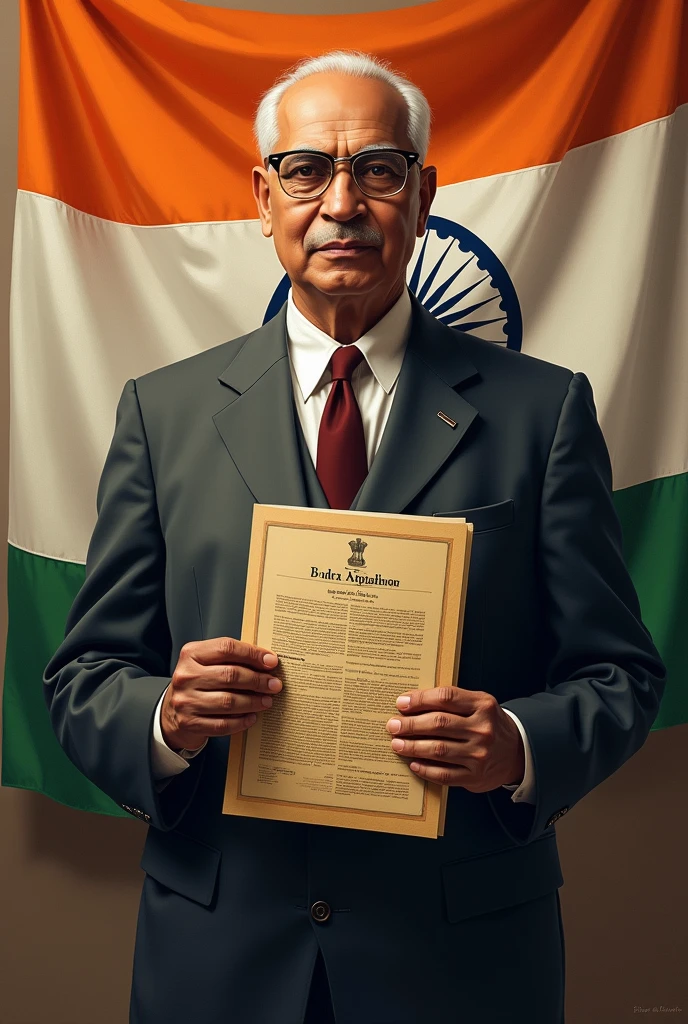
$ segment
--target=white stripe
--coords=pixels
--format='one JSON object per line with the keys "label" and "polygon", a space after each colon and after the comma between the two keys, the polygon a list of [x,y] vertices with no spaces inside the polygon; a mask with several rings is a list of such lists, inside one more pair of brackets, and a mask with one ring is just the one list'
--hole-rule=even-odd
{"label": "white stripe", "polygon": [[112,434],[116,404],[126,380],[236,337],[260,325],[272,292],[283,274],[271,241],[263,237],[258,222],[200,224],[158,228],[122,225],[87,215],[51,198],[19,192],[15,224],[11,310],[10,541],[27,550],[41,550],[68,561],[84,562],[96,515],[95,498],[97,483]]}
{"label": "white stripe", "polygon": [[[257,220],[144,227],[120,224],[83,214],[51,198],[21,192],[18,197],[12,284],[10,540],[20,547],[83,563],[95,519],[95,492],[112,433],[116,403],[125,380],[257,328],[283,271]],[[687,176],[688,105],[674,115],[569,152],[562,162],[439,188],[431,213],[465,225],[489,245],[509,271],[524,312],[524,352],[586,373],[592,382],[599,416],[610,449],[616,489],[688,470],[688,213]]]}
{"label": "white stripe", "polygon": [[507,267],[520,300],[524,321],[523,352],[588,374],[593,387],[598,414],[610,450],[615,489],[688,471],[688,161],[688,104],[673,115],[569,152],[563,162],[439,189],[432,212],[461,221],[489,245]]}

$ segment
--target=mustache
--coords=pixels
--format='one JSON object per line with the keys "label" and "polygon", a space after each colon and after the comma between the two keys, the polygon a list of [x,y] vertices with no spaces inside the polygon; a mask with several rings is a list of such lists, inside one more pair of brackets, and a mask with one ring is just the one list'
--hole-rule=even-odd
{"label": "mustache", "polygon": [[304,248],[307,253],[314,251],[333,241],[355,241],[374,246],[381,247],[384,242],[384,237],[381,231],[368,225],[353,224],[347,225],[341,224],[324,227],[312,232],[304,240]]}

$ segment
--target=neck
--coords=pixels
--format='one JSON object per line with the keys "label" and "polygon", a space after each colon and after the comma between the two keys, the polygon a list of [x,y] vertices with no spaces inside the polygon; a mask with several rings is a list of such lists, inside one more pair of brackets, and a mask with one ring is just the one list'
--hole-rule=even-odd
{"label": "neck", "polygon": [[317,327],[340,344],[350,344],[358,340],[386,315],[402,294],[406,285],[403,279],[381,293],[377,291],[369,294],[348,294],[331,296],[317,290],[310,290],[292,283],[292,297],[295,305],[299,312]]}

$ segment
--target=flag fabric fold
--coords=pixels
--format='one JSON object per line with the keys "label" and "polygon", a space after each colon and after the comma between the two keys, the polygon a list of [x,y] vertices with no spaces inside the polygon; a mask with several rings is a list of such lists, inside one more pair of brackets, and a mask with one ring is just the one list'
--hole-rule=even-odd
{"label": "flag fabric fold", "polygon": [[683,0],[541,0],[450,0],[370,14],[303,16],[232,11],[166,0],[21,0],[19,180],[13,255],[11,306],[10,512],[8,578],[9,618],[4,693],[2,784],[36,790],[76,808],[121,816],[126,814],[70,763],[52,732],[42,694],[41,672],[63,636],[67,613],[83,579],[98,480],[113,429],[116,404],[125,381],[251,330],[276,313],[289,287],[270,240],[263,238],[251,189],[251,168],[257,161],[251,127],[258,98],[280,74],[303,57],[337,49],[362,49],[384,59],[423,88],[433,109],[433,134],[427,162],[437,164],[440,184],[426,232],[409,265],[408,283],[428,309],[451,326],[588,374],[612,460],[616,506],[623,524],[625,556],[639,593],[644,619],[670,671],[655,730],[688,721],[686,614],[688,610],[688,210],[688,18]]}

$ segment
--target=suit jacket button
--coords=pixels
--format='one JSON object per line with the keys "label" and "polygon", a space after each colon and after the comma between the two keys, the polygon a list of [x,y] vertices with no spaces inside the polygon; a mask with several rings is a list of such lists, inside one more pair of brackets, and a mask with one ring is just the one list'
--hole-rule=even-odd
{"label": "suit jacket button", "polygon": [[327,902],[321,901],[316,901],[311,907],[310,912],[313,919],[319,923],[323,923],[331,916],[331,909]]}

